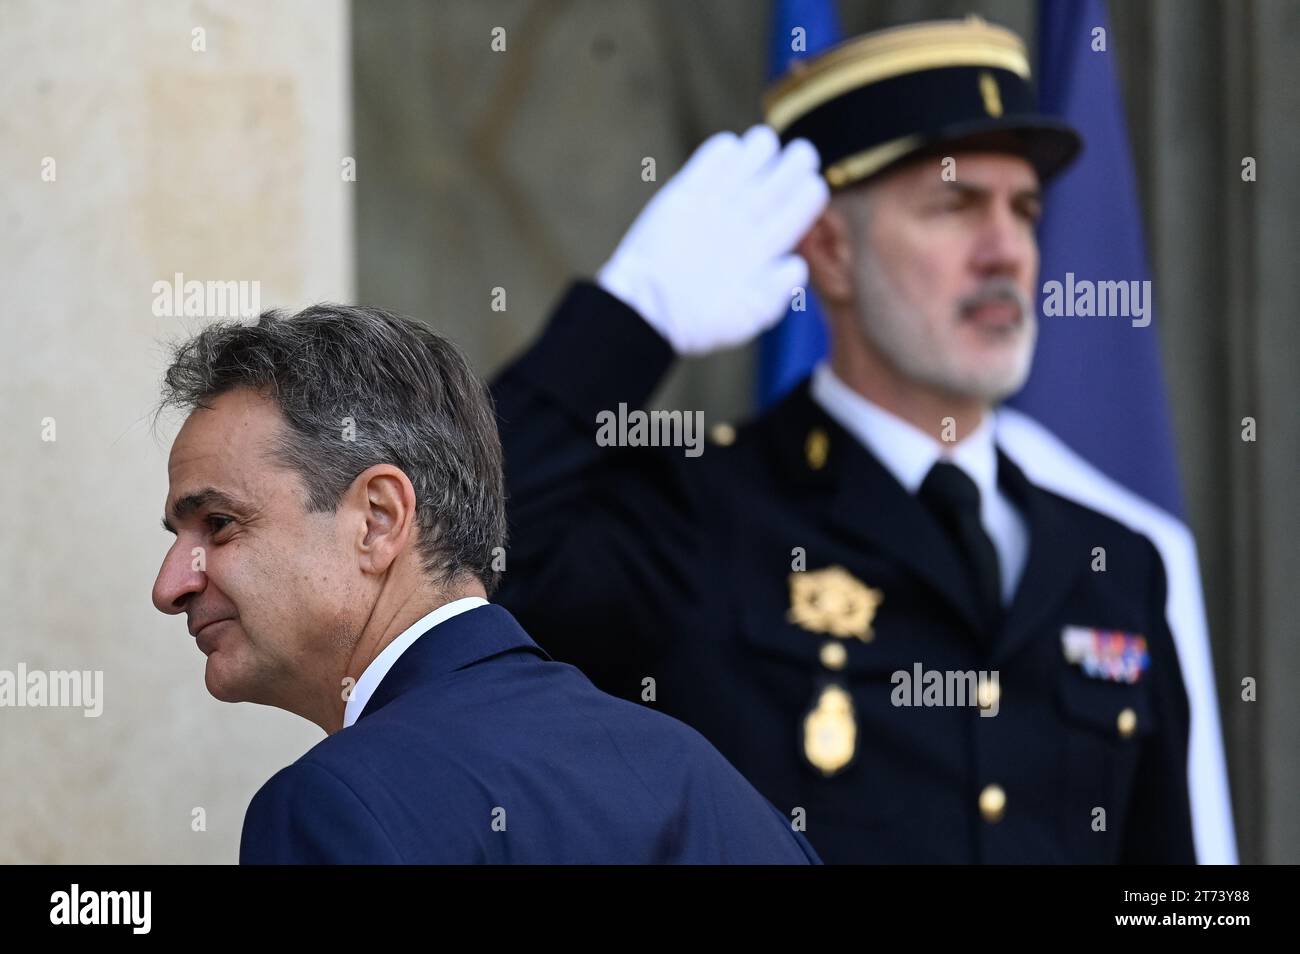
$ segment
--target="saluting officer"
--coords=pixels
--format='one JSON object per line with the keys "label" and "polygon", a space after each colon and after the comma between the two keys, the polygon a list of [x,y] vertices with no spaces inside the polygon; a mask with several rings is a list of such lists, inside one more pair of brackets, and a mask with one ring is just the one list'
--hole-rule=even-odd
{"label": "saluting officer", "polygon": [[[1074,130],[1036,114],[1024,45],[1013,32],[972,19],[918,24],[859,37],[801,64],[765,97],[767,126],[710,139],[646,208],[593,284],[574,285],[537,342],[496,381],[509,494],[511,550],[500,598],[553,655],[581,666],[601,685],[693,724],[800,828],[827,862],[1194,862],[1186,773],[1188,706],[1166,618],[1163,566],[1151,543],[1112,520],[1033,485],[995,444],[995,407],[1025,382],[1035,340],[1040,186],[1072,160],[1081,145]],[[675,358],[742,343],[775,321],[810,277],[828,318],[831,357],[774,408],[736,430],[722,428],[700,456],[679,447],[609,447],[595,439],[601,413],[643,407]]]}

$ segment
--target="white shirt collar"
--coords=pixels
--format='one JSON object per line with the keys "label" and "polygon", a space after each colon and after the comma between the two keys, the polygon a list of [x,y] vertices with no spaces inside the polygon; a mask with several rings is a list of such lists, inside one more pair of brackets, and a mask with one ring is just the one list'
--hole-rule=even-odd
{"label": "white shirt collar", "polygon": [[1011,500],[997,486],[996,416],[989,413],[974,431],[956,444],[943,443],[862,397],[834,375],[825,362],[814,370],[811,394],[829,416],[864,445],[910,494],[916,494],[933,464],[941,458],[958,465],[977,485],[981,499],[981,520],[998,553],[1004,604],[1011,603],[1028,557],[1028,525]]}
{"label": "white shirt collar", "polygon": [[488,604],[487,600],[481,597],[466,597],[442,605],[419,619],[387,645],[367,667],[356,683],[345,705],[343,728],[351,727],[357,720],[377,687],[400,656],[421,636],[440,623],[469,610]]}
{"label": "white shirt collar", "polygon": [[826,362],[820,362],[812,374],[811,395],[837,423],[856,438],[875,456],[909,493],[916,494],[933,465],[941,458],[956,464],[977,484],[983,501],[989,501],[997,492],[997,463],[993,415],[986,413],[978,428],[956,444],[943,443],[865,398],[838,378]]}

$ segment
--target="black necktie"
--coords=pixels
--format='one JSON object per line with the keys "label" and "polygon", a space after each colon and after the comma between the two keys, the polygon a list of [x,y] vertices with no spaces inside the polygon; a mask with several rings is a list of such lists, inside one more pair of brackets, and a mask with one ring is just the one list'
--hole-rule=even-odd
{"label": "black necktie", "polygon": [[980,492],[975,483],[956,465],[940,460],[933,466],[920,487],[919,498],[937,517],[950,537],[957,543],[962,559],[972,576],[980,606],[986,623],[986,636],[991,638],[1001,620],[1001,590],[997,553],[980,519]]}

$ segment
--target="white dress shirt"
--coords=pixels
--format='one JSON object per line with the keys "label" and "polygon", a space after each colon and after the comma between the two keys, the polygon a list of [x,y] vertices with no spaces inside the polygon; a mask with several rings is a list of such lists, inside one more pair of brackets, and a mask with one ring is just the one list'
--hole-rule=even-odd
{"label": "white dress shirt", "polygon": [[1012,600],[1027,558],[1028,532],[1024,518],[998,486],[994,418],[987,414],[976,430],[955,444],[945,444],[871,402],[842,382],[824,361],[814,369],[810,393],[832,419],[860,441],[910,494],[916,495],[933,465],[941,458],[961,468],[979,488],[981,521],[997,552],[1004,606]]}
{"label": "white dress shirt", "polygon": [[481,597],[467,597],[444,604],[418,620],[386,646],[367,667],[358,680],[345,706],[343,728],[350,727],[356,722],[375,690],[396,661],[418,638],[440,623],[469,610],[488,604],[487,600]]}

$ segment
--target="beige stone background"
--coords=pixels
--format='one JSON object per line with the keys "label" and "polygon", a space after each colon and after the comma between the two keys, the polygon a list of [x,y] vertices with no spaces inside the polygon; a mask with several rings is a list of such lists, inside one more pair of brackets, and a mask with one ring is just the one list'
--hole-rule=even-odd
{"label": "beige stone background", "polygon": [[[0,723],[0,862],[234,862],[244,809],[259,785],[321,737],[319,729],[276,709],[218,704],[204,689],[202,659],[180,619],[160,616],[150,601],[151,584],[170,537],[158,526],[166,488],[166,454],[173,428],[151,434],[149,413],[163,365],[163,343],[197,321],[153,316],[153,283],[183,272],[187,279],[261,281],[261,303],[290,305],[353,297],[352,185],[341,182],[340,163],[349,148],[348,8],[335,0],[206,3],[3,0],[0,4],[0,276],[4,282],[0,398],[13,427],[0,464],[0,499],[5,502],[0,568],[0,668],[103,670],[104,708],[97,719],[73,709],[1,708]],[[40,421],[55,418],[55,441],[42,441]],[[206,52],[191,49],[195,27],[205,28]],[[41,180],[43,158],[55,159],[55,181]],[[205,809],[206,831],[192,831],[193,809]]]}
{"label": "beige stone background", "polygon": [[[768,0],[89,0],[0,0],[0,292],[0,395],[11,430],[0,459],[5,520],[0,558],[0,667],[103,669],[105,713],[0,708],[0,862],[234,862],[243,812],[257,786],[320,738],[318,729],[279,710],[218,704],[203,689],[202,660],[180,622],[155,613],[148,592],[169,537],[158,527],[171,429],[152,437],[147,418],[163,363],[162,342],[197,322],[152,316],[152,282],[172,278],[260,281],[263,308],[354,297],[423,318],[461,343],[485,375],[529,341],[569,278],[594,272],[656,186],[639,181],[641,157],[655,156],[662,183],[706,134],[755,122],[766,46]],[[1166,368],[1191,523],[1199,539],[1242,861],[1300,861],[1300,662],[1298,573],[1300,416],[1297,412],[1300,186],[1293,160],[1300,152],[1300,4],[1292,0],[1128,0],[1111,4],[1112,42],[1121,69],[1153,260]],[[661,395],[664,403],[734,418],[751,406],[751,349],[680,365]],[[842,0],[841,20],[849,33],[923,17],[980,12],[1033,38],[1035,0]],[[1260,179],[1244,190],[1237,174],[1242,154],[1258,158]],[[1247,414],[1260,420],[1260,442],[1243,446],[1238,421]],[[1258,678],[1260,702],[1240,702],[1239,680]],[[490,52],[490,30],[507,29],[508,53]],[[489,309],[492,287],[508,289],[508,311]],[[357,157],[357,182],[341,182],[342,157]],[[57,441],[41,441],[42,418],[56,418]],[[44,157],[57,160],[57,181],[41,181]],[[207,52],[191,50],[193,28],[206,29]],[[207,831],[192,831],[194,808],[206,809]]]}

